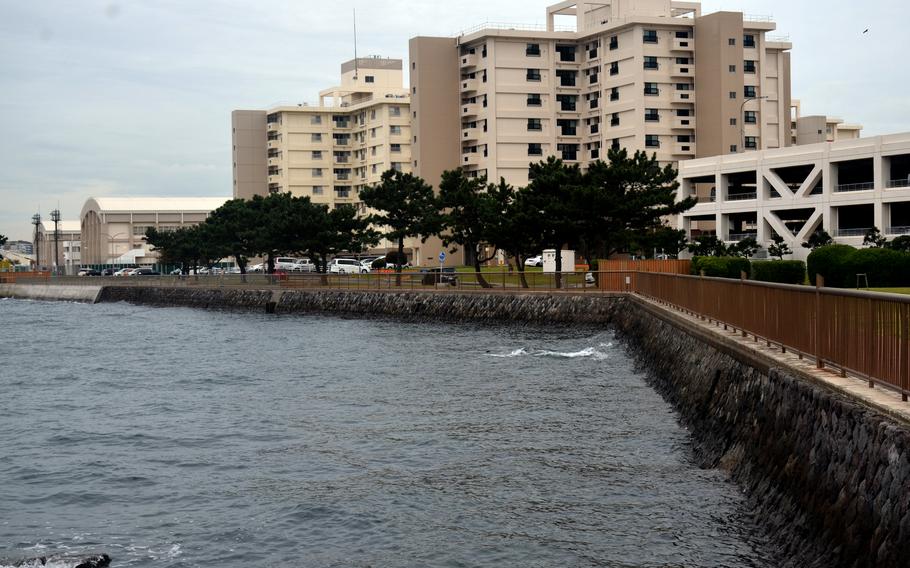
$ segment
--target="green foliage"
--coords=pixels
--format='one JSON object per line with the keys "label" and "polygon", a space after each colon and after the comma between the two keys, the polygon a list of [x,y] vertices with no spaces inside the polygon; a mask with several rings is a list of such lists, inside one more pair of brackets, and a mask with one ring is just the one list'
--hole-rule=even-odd
{"label": "green foliage", "polygon": [[794,261],[775,260],[773,261],[760,261],[752,262],[752,267],[751,278],[756,281],[803,285],[806,280],[806,265],[801,261]]}
{"label": "green foliage", "polygon": [[0,234],[0,246],[1,246],[5,245],[8,241],[8,237],[4,236],[5,235]]}
{"label": "green foliage", "polygon": [[825,279],[825,286],[840,288],[855,286],[855,274],[849,275],[847,269],[849,258],[856,253],[857,249],[847,245],[832,244],[815,249],[809,256],[807,263],[810,284],[815,284],[817,274],[821,274]]}
{"label": "green foliage", "polygon": [[694,257],[692,263],[692,270],[693,274],[700,275],[703,271],[705,276],[710,277],[740,279],[742,271],[748,275],[751,271],[751,264],[748,259],[737,257],[710,257]]}
{"label": "green foliage", "polygon": [[[495,240],[502,221],[502,212],[495,193],[495,186],[487,191],[485,178],[468,177],[462,169],[443,172],[439,188],[439,204],[445,211],[442,218],[442,232],[441,236],[444,246],[459,245],[469,252],[477,273],[480,273],[482,264],[496,257],[496,247]],[[484,257],[484,245],[492,245],[492,252]],[[481,278],[477,278],[481,285],[487,287],[486,282]]]}
{"label": "green foliage", "polygon": [[802,246],[807,249],[815,250],[827,246],[835,244],[833,238],[821,227],[816,230]]}
{"label": "green foliage", "polygon": [[808,265],[810,281],[814,281],[816,273],[825,276],[825,285],[831,287],[852,288],[857,286],[857,275],[866,275],[866,279],[862,279],[859,283],[864,285],[867,278],[869,286],[877,288],[900,287],[910,285],[910,253],[886,248],[878,248],[856,249],[846,245],[833,245],[815,250],[809,257]]}
{"label": "green foliage", "polygon": [[775,257],[782,261],[784,256],[792,254],[793,252],[783,237],[776,233],[774,233],[772,237],[772,243],[768,248],[768,253],[770,257]]}
{"label": "green foliage", "polygon": [[688,246],[685,230],[676,230],[668,226],[662,226],[648,231],[643,231],[630,237],[629,251],[645,258],[653,258],[656,254],[664,254],[675,257]]}
{"label": "green foliage", "polygon": [[729,246],[727,252],[729,256],[738,257],[748,259],[753,257],[761,247],[755,238],[749,237]]}
{"label": "green foliage", "polygon": [[882,248],[887,244],[887,240],[876,226],[867,231],[864,237],[863,245],[872,248]]}
{"label": "green foliage", "polygon": [[727,255],[727,246],[715,236],[711,235],[709,236],[700,236],[688,245],[688,251],[696,257],[722,257]]}
{"label": "green foliage", "polygon": [[887,244],[886,247],[893,250],[904,252],[910,252],[910,235],[903,235],[894,239]]}

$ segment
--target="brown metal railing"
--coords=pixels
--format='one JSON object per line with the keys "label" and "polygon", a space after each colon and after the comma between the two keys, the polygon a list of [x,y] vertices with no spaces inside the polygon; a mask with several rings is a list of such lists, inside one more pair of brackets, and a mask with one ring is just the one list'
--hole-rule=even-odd
{"label": "brown metal railing", "polygon": [[635,291],[641,295],[669,305],[743,334],[815,360],[819,368],[829,366],[868,380],[871,386],[885,386],[900,393],[905,402],[910,394],[910,296],[905,296],[826,288],[763,283],[667,274],[640,273],[635,280]]}
{"label": "brown metal railing", "polygon": [[13,284],[19,282],[30,282],[34,283],[39,282],[47,282],[50,277],[50,272],[39,272],[33,271],[31,272],[0,272],[0,284]]}

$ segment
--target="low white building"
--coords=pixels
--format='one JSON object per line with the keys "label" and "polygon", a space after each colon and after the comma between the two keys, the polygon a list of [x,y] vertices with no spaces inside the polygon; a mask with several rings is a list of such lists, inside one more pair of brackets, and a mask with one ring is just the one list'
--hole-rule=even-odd
{"label": "low white building", "polygon": [[775,233],[783,237],[794,252],[794,258],[804,259],[809,251],[801,246],[818,228],[823,228],[839,243],[861,246],[867,231],[875,226],[889,239],[910,233],[910,133],[897,134],[727,155],[684,161],[679,164],[679,199],[694,196],[699,200],[696,206],[679,217],[679,228],[685,230],[690,239],[703,235],[714,235],[730,244],[752,236],[766,249]]}

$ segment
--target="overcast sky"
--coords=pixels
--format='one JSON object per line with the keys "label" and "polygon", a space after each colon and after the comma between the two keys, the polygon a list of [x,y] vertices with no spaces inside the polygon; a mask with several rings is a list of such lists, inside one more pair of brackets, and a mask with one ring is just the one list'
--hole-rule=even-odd
{"label": "overcast sky", "polygon": [[[414,35],[449,35],[483,22],[544,23],[546,1],[513,0],[444,2],[417,0],[356,1],[337,3],[302,0],[32,0],[0,0],[0,235],[31,240],[30,216],[38,210],[44,215],[59,204],[64,218],[76,220],[87,197],[111,195],[164,196],[229,196],[232,188],[230,110],[241,108],[264,108],[278,101],[316,101],[318,91],[337,83],[340,63],[352,57],[351,6],[358,7],[359,52],[407,59],[407,40]],[[910,49],[904,0],[845,1],[728,0],[702,2],[705,14],[722,9],[774,17],[780,34],[789,34],[793,43],[793,96],[802,100],[804,114],[827,114],[865,125],[864,135],[910,131],[910,79],[905,60]]]}

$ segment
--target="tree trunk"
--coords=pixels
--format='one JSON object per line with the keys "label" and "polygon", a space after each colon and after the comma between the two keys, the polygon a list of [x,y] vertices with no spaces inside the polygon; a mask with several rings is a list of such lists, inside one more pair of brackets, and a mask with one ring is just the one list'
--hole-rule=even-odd
{"label": "tree trunk", "polygon": [[562,245],[560,244],[556,246],[555,251],[556,256],[555,261],[556,263],[554,279],[555,289],[562,289],[562,254],[561,256],[562,249]]}
{"label": "tree trunk", "polygon": [[404,238],[402,237],[398,239],[398,257],[396,260],[396,287],[402,287],[402,267],[401,261],[404,256]]}
{"label": "tree trunk", "polygon": [[234,257],[237,264],[240,270],[241,278],[241,282],[246,283],[247,281],[246,277],[247,271],[246,273],[247,264],[246,259],[240,254],[235,253]]}
{"label": "tree trunk", "polygon": [[275,266],[274,257],[271,252],[267,254],[267,272],[269,275],[273,275],[275,271]]}
{"label": "tree trunk", "polygon": [[521,254],[517,253],[515,256],[517,270],[518,270],[521,287],[525,289],[529,288],[529,285],[527,281],[524,264],[524,260]]}
{"label": "tree trunk", "polygon": [[481,261],[482,260],[479,253],[477,245],[469,245],[474,252],[473,257],[474,265],[476,276],[477,281],[481,288],[488,289],[492,287],[486,280],[483,276],[482,272]]}

